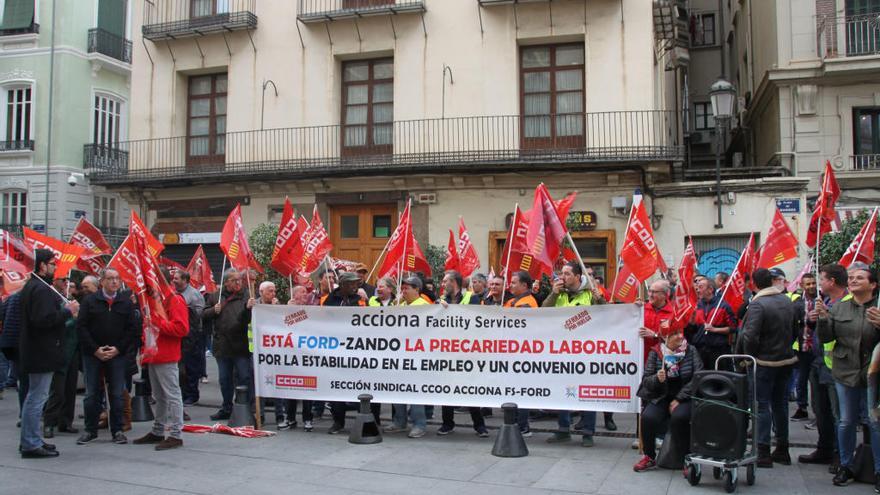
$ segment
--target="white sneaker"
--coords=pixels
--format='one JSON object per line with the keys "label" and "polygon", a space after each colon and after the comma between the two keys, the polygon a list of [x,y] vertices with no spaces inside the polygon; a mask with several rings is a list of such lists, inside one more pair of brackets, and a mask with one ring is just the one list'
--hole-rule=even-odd
{"label": "white sneaker", "polygon": [[425,436],[426,435],[426,431],[422,429],[417,427],[413,427],[410,431],[407,436],[410,438],[420,438]]}
{"label": "white sneaker", "polygon": [[639,445],[640,443],[638,438],[637,438],[632,442],[631,447],[631,449],[636,450],[638,450],[640,445]]}
{"label": "white sneaker", "polygon": [[392,424],[384,427],[383,431],[385,432],[383,433],[397,433],[405,431],[405,427],[402,427]]}
{"label": "white sneaker", "polygon": [[277,422],[277,430],[281,431],[288,430],[291,428],[290,422],[285,418],[281,419]]}
{"label": "white sneaker", "polygon": [[200,381],[202,384],[206,384],[210,382],[209,381],[207,377],[202,377],[200,380]]}
{"label": "white sneaker", "polygon": [[313,430],[313,426],[312,421],[304,421],[304,431],[309,432],[310,432]]}

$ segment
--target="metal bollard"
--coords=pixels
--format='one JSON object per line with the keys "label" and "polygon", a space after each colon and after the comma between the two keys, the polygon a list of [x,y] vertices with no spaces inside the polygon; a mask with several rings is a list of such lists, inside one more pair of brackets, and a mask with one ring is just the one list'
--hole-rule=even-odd
{"label": "metal bollard", "polygon": [[150,406],[148,397],[145,394],[146,382],[142,378],[133,380],[135,391],[135,395],[131,399],[132,421],[135,422],[145,422],[154,420],[154,415]]}
{"label": "metal bollard", "polygon": [[529,452],[524,439],[517,423],[517,418],[518,406],[514,403],[506,403],[501,406],[504,413],[504,423],[501,427],[492,450],[492,454],[499,457],[523,457],[528,456]]}
{"label": "metal bollard", "polygon": [[235,398],[232,413],[228,425],[232,427],[251,426],[255,426],[255,416],[251,413],[249,392],[247,386],[242,385],[235,388]]}
{"label": "metal bollard", "polygon": [[374,397],[369,394],[362,394],[358,396],[359,404],[359,409],[355,419],[354,425],[350,432],[349,442],[356,444],[374,444],[382,442],[382,436],[381,431],[371,411],[371,401]]}

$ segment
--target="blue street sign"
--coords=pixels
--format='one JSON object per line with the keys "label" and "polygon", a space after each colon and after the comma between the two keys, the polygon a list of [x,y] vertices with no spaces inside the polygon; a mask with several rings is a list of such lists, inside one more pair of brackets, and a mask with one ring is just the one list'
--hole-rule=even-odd
{"label": "blue street sign", "polygon": [[776,200],[776,205],[780,212],[784,214],[795,214],[800,213],[800,200],[796,198],[780,198]]}

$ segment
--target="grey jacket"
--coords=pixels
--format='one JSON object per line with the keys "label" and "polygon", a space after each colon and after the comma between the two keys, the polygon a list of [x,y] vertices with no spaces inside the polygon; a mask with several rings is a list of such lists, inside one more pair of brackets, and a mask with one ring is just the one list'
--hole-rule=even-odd
{"label": "grey jacket", "polygon": [[759,365],[774,367],[791,365],[798,361],[791,346],[799,334],[795,319],[795,311],[791,300],[779,291],[771,287],[760,290],[752,300],[746,313],[740,337],[736,348],[744,353],[752,356],[757,360]]}
{"label": "grey jacket", "polygon": [[822,343],[836,341],[832,353],[832,375],[835,381],[850,387],[864,387],[867,383],[867,370],[873,348],[880,340],[880,330],[867,321],[865,312],[868,307],[877,305],[876,297],[862,306],[849,297],[833,305],[829,313],[829,317],[818,319],[818,327],[819,337]]}

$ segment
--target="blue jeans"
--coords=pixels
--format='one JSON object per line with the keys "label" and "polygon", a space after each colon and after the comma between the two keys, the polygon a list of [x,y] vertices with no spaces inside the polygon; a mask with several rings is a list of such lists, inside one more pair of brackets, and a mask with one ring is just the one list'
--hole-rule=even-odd
{"label": "blue jeans", "polygon": [[[248,387],[249,403],[253,404],[254,400],[254,386],[251,373],[252,361],[250,356],[227,358],[216,357],[218,368],[219,381],[223,402],[221,409],[226,412],[232,412],[235,386],[244,385]],[[235,379],[233,382],[233,375]]]}
{"label": "blue jeans", "polygon": [[109,398],[109,414],[108,421],[111,433],[122,431],[123,423],[123,395],[124,387],[127,377],[127,367],[126,356],[120,355],[107,361],[102,361],[92,355],[84,355],[83,360],[83,365],[86,394],[83,402],[84,406],[85,430],[91,433],[97,434],[99,418],[102,408],[101,404],[104,396],[104,392],[101,386],[101,371],[103,370]]}
{"label": "blue jeans", "polygon": [[[867,412],[865,399],[867,392],[866,387],[850,387],[839,383],[835,383],[840,409],[840,419],[838,425],[838,441],[841,466],[852,468],[853,456],[857,442],[856,428],[862,418]],[[874,459],[874,472],[880,472],[880,423],[874,420],[869,420],[871,435],[871,446]]]}
{"label": "blue jeans", "polygon": [[424,430],[426,429],[426,423],[427,419],[424,405],[410,405],[408,408],[410,413],[407,415],[407,404],[392,404],[393,416],[393,424],[400,428],[405,428],[407,424],[407,416],[414,426],[415,427]]}
{"label": "blue jeans", "polygon": [[44,442],[40,430],[40,422],[42,415],[44,406],[48,398],[48,395],[53,375],[52,371],[47,373],[32,373],[28,375],[29,383],[29,389],[23,405],[20,438],[20,444],[22,451],[29,451],[42,447]]}
{"label": "blue jeans", "polygon": [[0,393],[6,388],[10,367],[10,363],[2,352],[0,352]]}
{"label": "blue jeans", "polygon": [[[582,411],[581,413],[584,424],[583,435],[587,436],[591,436],[595,433],[595,429],[597,414],[595,411]],[[569,432],[571,424],[571,411],[559,411],[558,416],[558,426],[560,432]]]}
{"label": "blue jeans", "polygon": [[756,373],[756,390],[758,406],[757,424],[758,430],[758,444],[770,446],[771,442],[771,429],[775,428],[777,443],[788,445],[789,439],[788,406],[789,385],[791,380],[793,365],[778,367],[759,366]]}

